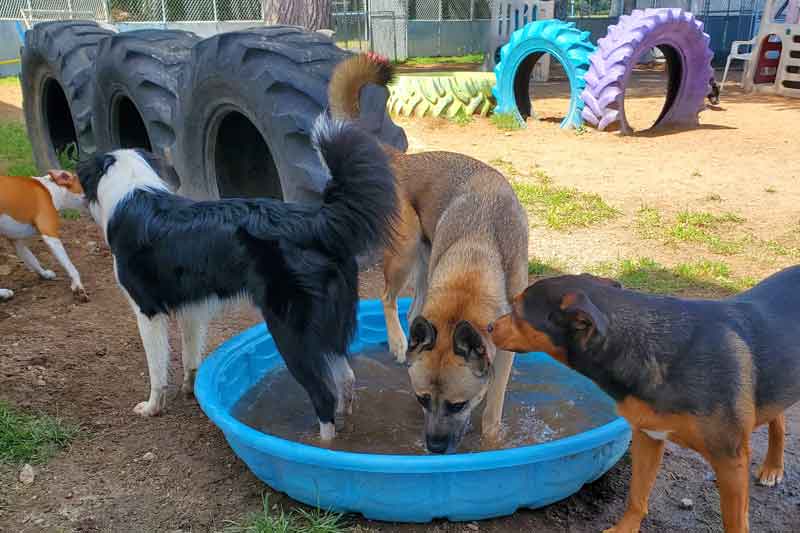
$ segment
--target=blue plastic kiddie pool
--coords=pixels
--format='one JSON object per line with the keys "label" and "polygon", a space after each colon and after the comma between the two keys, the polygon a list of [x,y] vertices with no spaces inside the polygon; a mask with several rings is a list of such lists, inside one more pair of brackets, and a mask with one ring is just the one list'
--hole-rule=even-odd
{"label": "blue plastic kiddie pool", "polygon": [[[519,508],[538,508],[566,498],[605,473],[621,458],[628,446],[631,434],[627,424],[621,417],[579,434],[540,444],[502,450],[437,456],[385,455],[333,451],[287,440],[257,431],[233,417],[231,411],[237,401],[269,372],[283,367],[283,362],[268,331],[262,323],[230,339],[213,352],[200,367],[194,390],[200,405],[209,418],[221,429],[233,450],[261,480],[271,487],[303,503],[345,513],[360,513],[369,519],[403,522],[427,522],[440,517],[455,521],[484,519],[512,514]],[[375,300],[360,302],[356,338],[351,348],[353,354],[387,341],[381,302]],[[571,383],[598,395],[598,401],[610,401],[600,390],[576,373],[564,369],[559,385]],[[558,365],[543,353],[517,357],[516,365],[532,364]],[[400,300],[400,313],[404,320],[410,300]]]}

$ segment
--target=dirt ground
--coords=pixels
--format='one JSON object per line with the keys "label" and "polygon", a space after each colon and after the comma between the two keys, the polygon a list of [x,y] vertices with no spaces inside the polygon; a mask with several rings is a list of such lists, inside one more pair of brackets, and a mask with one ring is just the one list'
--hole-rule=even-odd
{"label": "dirt ground", "polygon": [[[267,488],[239,461],[193,400],[183,399],[175,389],[166,415],[148,421],[134,416],[130,409],[147,395],[146,365],[134,318],[113,280],[110,254],[92,220],[86,214],[76,221],[65,221],[63,240],[91,296],[89,304],[74,304],[63,272],[56,281],[42,282],[25,269],[6,242],[0,242],[0,285],[15,290],[16,298],[0,306],[0,398],[20,406],[62,416],[82,426],[83,435],[41,469],[30,487],[16,482],[16,470],[0,466],[0,531],[9,533],[42,531],[191,532],[215,531],[257,509]],[[732,211],[745,218],[742,230],[763,238],[791,238],[800,218],[800,158],[794,125],[800,118],[800,100],[744,96],[733,86],[717,109],[703,112],[700,129],[626,137],[589,131],[582,135],[558,129],[556,119],[566,108],[564,83],[555,81],[535,94],[534,108],[544,120],[530,123],[527,129],[503,133],[483,119],[463,127],[446,121],[400,121],[409,134],[412,150],[446,149],[466,153],[488,162],[501,158],[522,171],[533,167],[546,171],[556,183],[598,193],[623,215],[599,226],[568,232],[552,231],[533,219],[530,255],[555,261],[574,272],[594,262],[648,256],[666,265],[715,255],[695,245],[668,246],[638,237],[633,228],[634,213],[644,204],[671,214],[685,208]],[[709,467],[694,454],[670,445],[651,498],[650,515],[642,526],[647,532],[721,531],[718,496]],[[479,522],[478,531],[599,532],[622,515],[630,472],[628,455],[605,476],[562,502],[534,511],[522,510],[507,518]],[[753,532],[800,532],[800,406],[793,407],[787,417],[786,480],[776,489],[751,485],[751,524]],[[643,75],[631,95],[628,110],[636,126],[658,115],[660,79]],[[789,257],[746,253],[723,258],[737,275],[760,278],[792,262]],[[353,518],[354,523],[375,531],[397,533],[474,531],[465,524],[441,522],[423,525],[376,523]],[[208,347],[212,347],[257,321],[252,311],[242,311],[214,322]],[[377,297],[383,285],[379,273],[373,268],[362,275],[361,292],[364,298]],[[766,433],[762,427],[753,437],[754,471],[766,451]],[[55,262],[38,241],[33,248],[43,264],[53,267]],[[3,92],[0,101],[18,110],[19,100]],[[678,508],[682,497],[694,500],[691,511]],[[173,356],[173,381],[181,375],[179,360]],[[292,505],[287,498],[274,495],[270,502]],[[172,338],[173,355],[179,353],[178,339]],[[142,457],[150,451],[155,457],[148,461]]]}

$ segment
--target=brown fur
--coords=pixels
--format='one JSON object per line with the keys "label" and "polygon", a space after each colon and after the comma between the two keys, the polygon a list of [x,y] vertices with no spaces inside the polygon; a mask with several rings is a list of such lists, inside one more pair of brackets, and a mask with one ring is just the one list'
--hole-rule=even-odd
{"label": "brown fur", "polygon": [[[661,463],[666,440],[696,451],[708,461],[716,473],[725,532],[748,532],[750,443],[750,435],[760,425],[769,423],[769,445],[765,460],[756,474],[760,484],[771,486],[781,482],[784,475],[785,403],[756,403],[756,381],[759,375],[751,345],[739,332],[729,331],[721,344],[726,349],[718,358],[735,357],[738,374],[736,391],[721,400],[717,407],[704,414],[656,407],[632,393],[617,396],[617,411],[632,427],[632,475],[627,509],[620,521],[606,533],[637,533],[647,512],[647,501]],[[520,352],[542,351],[573,367],[590,373],[591,365],[620,368],[620,359],[608,360],[606,349],[615,353],[614,335],[630,333],[624,329],[601,336],[603,348],[587,351],[586,338],[596,334],[594,321],[602,322],[601,316],[591,316],[587,293],[592,293],[591,299],[606,309],[622,309],[627,292],[619,291],[619,285],[608,279],[564,276],[540,282],[514,298],[511,312],[495,321],[488,329],[496,346]],[[656,370],[639,374],[650,384],[660,384],[666,377]],[[563,312],[576,308],[590,314],[582,317],[576,314],[570,319],[580,321],[566,326]],[[558,328],[569,328],[573,337],[568,347]],[[551,328],[550,333],[536,328]],[[627,374],[634,381],[636,373]],[[604,284],[608,289],[595,289]],[[791,405],[792,400],[780,400]],[[545,286],[551,289],[535,290]],[[662,314],[658,320],[667,320]]]}
{"label": "brown fur", "polygon": [[387,60],[375,54],[359,54],[345,60],[338,65],[332,75],[329,86],[329,103],[332,115],[336,117],[358,117],[359,103],[358,97],[360,90],[363,86],[369,84],[386,85],[391,81],[393,74],[391,63]]}
{"label": "brown fur", "polygon": [[[496,170],[477,160],[451,152],[403,153],[387,148],[399,184],[400,216],[395,228],[394,243],[384,253],[384,275],[386,286],[383,298],[390,348],[400,362],[406,362],[406,339],[397,316],[396,298],[410,279],[414,279],[415,297],[408,321],[421,316],[437,332],[435,344],[425,349],[408,350],[409,375],[419,397],[430,397],[432,409],[425,409],[427,435],[448,433],[456,446],[469,413],[486,396],[482,428],[483,435],[491,440],[498,435],[505,391],[514,355],[507,351],[496,351],[486,327],[493,319],[507,311],[511,297],[521,291],[527,282],[528,233],[526,216],[507,180]],[[334,116],[354,118],[360,90],[365,83],[375,83],[388,78],[385,64],[364,55],[349,59],[337,66],[331,79],[329,100]],[[480,341],[480,345],[471,345],[469,358],[456,353],[455,338],[459,323],[469,325],[470,343]],[[464,414],[431,414],[444,404],[469,403]]]}
{"label": "brown fur", "polygon": [[13,176],[0,176],[0,214],[4,214],[9,216],[20,223],[34,225],[41,234],[54,237],[58,236],[60,225],[59,213],[54,206],[49,191],[38,181],[29,177]]}

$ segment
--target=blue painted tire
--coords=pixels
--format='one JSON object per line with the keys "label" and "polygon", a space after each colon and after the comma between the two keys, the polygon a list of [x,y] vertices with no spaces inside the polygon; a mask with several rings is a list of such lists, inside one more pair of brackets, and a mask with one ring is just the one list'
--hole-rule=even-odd
{"label": "blue painted tire", "polygon": [[589,32],[580,31],[573,23],[555,19],[547,19],[529,23],[512,34],[508,43],[502,47],[500,61],[494,70],[497,81],[493,93],[497,101],[495,112],[513,114],[522,125],[531,113],[530,95],[528,90],[530,75],[538,59],[545,53],[549,54],[561,64],[568,77],[570,86],[570,102],[569,111],[561,124],[562,128],[581,126],[583,104],[581,94],[585,86],[584,77],[590,66],[589,57],[595,52],[595,47],[589,40]]}

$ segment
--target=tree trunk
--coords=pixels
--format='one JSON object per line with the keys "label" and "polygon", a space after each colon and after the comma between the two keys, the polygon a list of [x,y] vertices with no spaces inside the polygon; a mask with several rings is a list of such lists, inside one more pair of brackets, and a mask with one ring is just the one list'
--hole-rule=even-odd
{"label": "tree trunk", "polygon": [[312,31],[331,28],[331,0],[262,0],[262,10],[264,22],[268,24],[283,24],[300,26]]}

